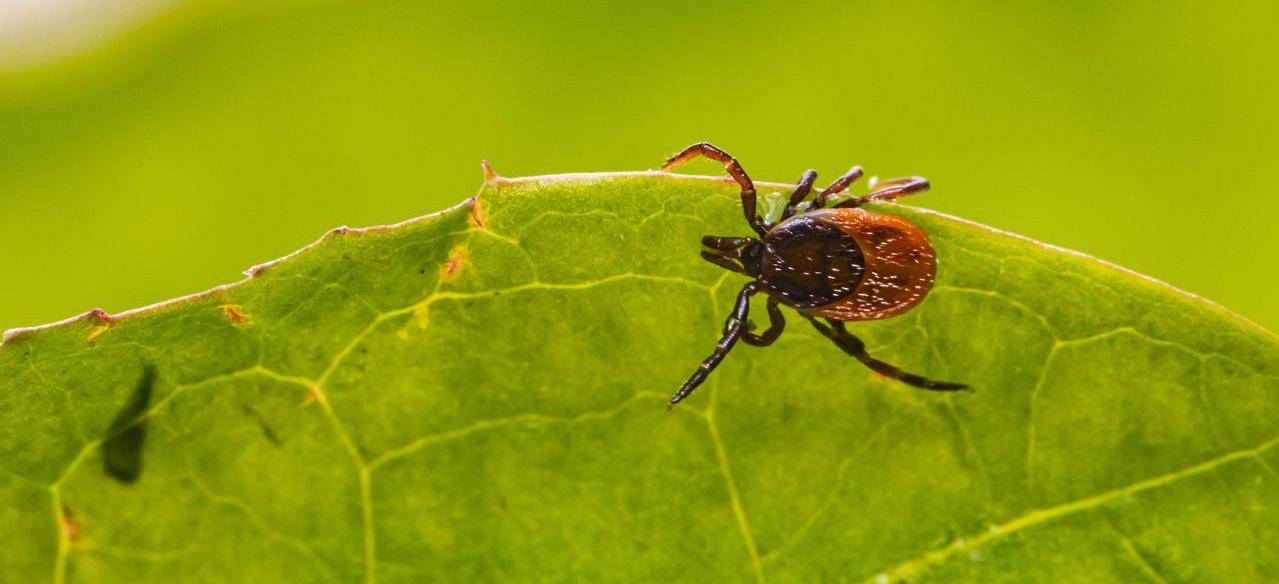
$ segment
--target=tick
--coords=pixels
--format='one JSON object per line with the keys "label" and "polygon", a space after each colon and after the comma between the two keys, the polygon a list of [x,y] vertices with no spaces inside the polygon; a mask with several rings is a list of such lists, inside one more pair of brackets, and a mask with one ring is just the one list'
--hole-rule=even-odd
{"label": "tick", "polygon": [[[875,213],[859,208],[868,202],[892,199],[928,191],[929,181],[916,176],[879,182],[872,192],[827,207],[828,202],[864,175],[857,165],[809,200],[817,172],[805,171],[776,224],[757,215],[756,187],[737,160],[720,149],[705,142],[692,145],[667,160],[660,169],[667,171],[701,155],[721,163],[740,186],[744,218],[758,237],[703,236],[701,257],[717,266],[752,278],[741,289],[715,349],[668,402],[671,407],[687,398],[715,369],[739,340],[754,346],[770,346],[782,333],[786,324],[780,306],[785,305],[797,311],[835,345],[877,373],[925,390],[950,391],[968,388],[964,384],[930,380],[869,356],[862,341],[847,331],[845,322],[886,319],[903,313],[918,305],[932,288],[936,270],[936,255],[928,237],[919,227],[902,217]],[[748,319],[751,299],[762,291],[767,297],[768,329],[756,335]]]}

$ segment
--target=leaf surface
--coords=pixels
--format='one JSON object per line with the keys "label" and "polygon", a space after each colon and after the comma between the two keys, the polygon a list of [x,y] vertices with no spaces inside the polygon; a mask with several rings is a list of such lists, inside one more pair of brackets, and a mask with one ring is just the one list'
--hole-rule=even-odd
{"label": "leaf surface", "polygon": [[770,349],[739,346],[695,396],[668,414],[663,402],[711,349],[742,278],[700,260],[699,236],[746,234],[734,188],[722,180],[652,173],[490,179],[479,196],[449,210],[391,227],[336,230],[291,257],[253,269],[244,282],[119,316],[93,312],[60,324],[8,333],[0,357],[0,582],[238,581],[407,582],[433,581],[1258,582],[1279,580],[1279,340],[1211,303],[1093,259],[921,209],[880,205],[925,227],[939,251],[938,285],[921,307],[894,319],[852,325],[874,355],[919,374],[971,383],[974,393],[932,394],[876,377],[796,319]]}

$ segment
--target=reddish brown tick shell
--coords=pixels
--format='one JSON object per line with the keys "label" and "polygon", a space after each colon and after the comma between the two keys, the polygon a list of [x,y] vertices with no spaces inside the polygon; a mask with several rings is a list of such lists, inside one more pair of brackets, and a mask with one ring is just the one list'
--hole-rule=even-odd
{"label": "reddish brown tick shell", "polygon": [[804,216],[835,225],[844,233],[853,238],[861,249],[865,260],[865,271],[860,282],[850,295],[831,304],[802,310],[806,313],[840,321],[858,321],[883,319],[906,312],[920,303],[932,288],[936,274],[936,255],[932,244],[925,232],[912,222],[899,216],[876,213],[859,208],[830,208],[811,211]]}

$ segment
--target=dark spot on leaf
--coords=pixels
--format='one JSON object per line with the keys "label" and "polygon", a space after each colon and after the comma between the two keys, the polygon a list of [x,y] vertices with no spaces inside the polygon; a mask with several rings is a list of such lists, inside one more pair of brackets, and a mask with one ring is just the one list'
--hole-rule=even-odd
{"label": "dark spot on leaf", "polygon": [[250,416],[254,419],[265,438],[274,446],[279,447],[282,443],[278,435],[262,415],[254,409],[249,404],[242,404],[242,408],[246,415]]}
{"label": "dark spot on leaf", "polygon": [[127,485],[136,482],[142,472],[142,454],[146,433],[146,421],[141,419],[151,401],[155,375],[155,366],[148,365],[129,399],[119,411],[108,428],[102,447],[106,474]]}

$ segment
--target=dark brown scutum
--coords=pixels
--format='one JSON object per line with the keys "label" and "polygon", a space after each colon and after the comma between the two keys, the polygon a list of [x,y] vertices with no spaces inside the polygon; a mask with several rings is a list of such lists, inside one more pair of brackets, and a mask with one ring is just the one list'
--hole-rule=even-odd
{"label": "dark brown scutum", "polygon": [[785,304],[798,308],[809,308],[828,305],[846,297],[855,290],[865,271],[865,259],[856,241],[832,224],[801,215],[784,222],[771,230],[765,239],[762,261],[762,281],[770,292],[779,296]]}

